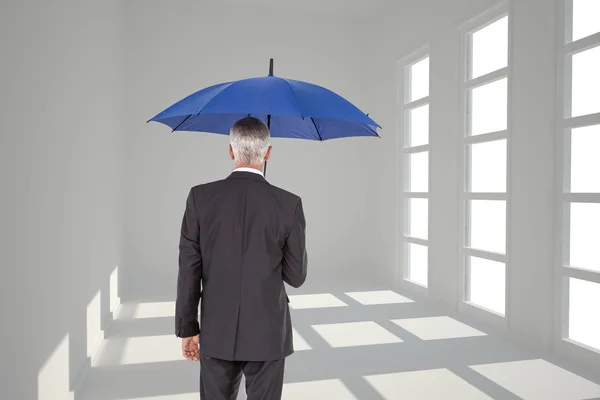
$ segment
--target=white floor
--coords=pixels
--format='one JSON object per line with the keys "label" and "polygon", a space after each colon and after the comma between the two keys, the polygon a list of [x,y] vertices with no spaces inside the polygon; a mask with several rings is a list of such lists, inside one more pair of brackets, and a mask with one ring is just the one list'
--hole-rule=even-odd
{"label": "white floor", "polygon": [[[471,399],[586,400],[600,397],[600,375],[556,361],[552,362],[507,340],[502,335],[486,333],[486,328],[448,316],[400,294],[384,289],[358,291],[354,287],[347,290],[310,290],[305,294],[290,295],[294,326],[296,353],[287,360],[283,400],[321,399],[350,400],[396,400]],[[179,340],[173,336],[173,301],[125,303],[106,335],[106,340],[81,393],[76,394],[76,400],[185,400],[198,399],[199,364],[182,360]],[[242,382],[239,399],[245,399]]]}

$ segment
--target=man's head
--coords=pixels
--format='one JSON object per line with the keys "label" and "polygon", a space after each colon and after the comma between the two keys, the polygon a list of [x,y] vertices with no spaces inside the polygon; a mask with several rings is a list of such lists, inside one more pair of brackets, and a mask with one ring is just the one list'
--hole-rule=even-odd
{"label": "man's head", "polygon": [[229,151],[231,159],[234,160],[235,167],[249,167],[261,169],[263,164],[269,158],[271,151],[271,147],[269,143],[270,137],[269,129],[261,120],[253,117],[246,117],[236,122],[230,130],[230,146]]}

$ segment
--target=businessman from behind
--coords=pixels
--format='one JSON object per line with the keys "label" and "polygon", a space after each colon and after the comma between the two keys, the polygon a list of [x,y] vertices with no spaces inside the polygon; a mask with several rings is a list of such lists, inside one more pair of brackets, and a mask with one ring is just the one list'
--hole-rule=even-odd
{"label": "businessman from behind", "polygon": [[[284,282],[296,288],[304,283],[307,273],[307,257],[305,241],[305,220],[301,199],[297,196],[269,184],[262,174],[262,169],[271,152],[269,129],[260,119],[249,117],[236,122],[231,129],[229,153],[235,167],[233,173],[226,179],[192,188],[188,196],[181,229],[176,308],[176,335],[182,339],[183,356],[189,360],[200,361],[200,398],[207,400],[236,400],[242,373],[246,380],[247,400],[270,400],[281,399],[285,358],[293,353],[292,327]],[[199,301],[201,305],[199,325],[198,320]]]}

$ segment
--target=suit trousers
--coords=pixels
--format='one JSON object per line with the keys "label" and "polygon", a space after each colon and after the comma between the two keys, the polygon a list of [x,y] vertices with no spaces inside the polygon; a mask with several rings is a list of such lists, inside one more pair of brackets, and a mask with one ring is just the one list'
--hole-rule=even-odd
{"label": "suit trousers", "polygon": [[284,372],[285,359],[269,361],[230,361],[222,360],[205,355],[201,351],[200,364],[200,400],[236,400],[238,395],[242,372],[246,380],[246,388],[247,400],[281,400]]}

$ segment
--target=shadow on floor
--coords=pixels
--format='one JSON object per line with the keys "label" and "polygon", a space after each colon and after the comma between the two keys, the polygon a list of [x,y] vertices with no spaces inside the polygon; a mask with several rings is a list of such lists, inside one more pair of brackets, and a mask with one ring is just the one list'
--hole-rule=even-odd
{"label": "shadow on floor", "polygon": [[[600,375],[556,360],[551,363],[544,356],[513,343],[501,334],[477,323],[441,313],[427,305],[386,290],[380,285],[362,285],[358,284],[343,287],[322,284],[290,292],[296,352],[287,360],[284,391],[284,400],[307,399],[366,400],[499,399],[582,400],[600,397]],[[181,360],[180,343],[173,335],[173,302],[162,298],[125,304],[107,334],[105,344],[93,367],[83,391],[76,395],[76,400],[197,400],[199,364]],[[246,399],[241,388],[239,399]]]}

